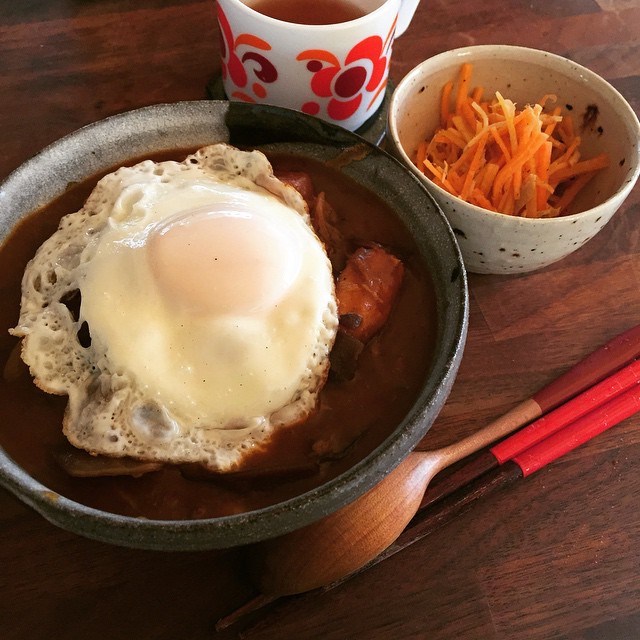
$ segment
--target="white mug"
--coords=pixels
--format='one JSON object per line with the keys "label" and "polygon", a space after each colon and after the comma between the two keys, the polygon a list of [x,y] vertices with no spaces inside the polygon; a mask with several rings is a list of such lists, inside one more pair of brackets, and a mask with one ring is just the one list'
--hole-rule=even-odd
{"label": "white mug", "polygon": [[[332,24],[302,24],[271,18],[251,8],[255,0],[217,0],[223,86],[228,99],[281,106],[307,113],[354,131],[375,114],[384,99],[393,42],[408,26],[420,0],[343,0],[364,14],[349,21]],[[324,0],[298,0],[300,5],[310,3],[321,6]]]}

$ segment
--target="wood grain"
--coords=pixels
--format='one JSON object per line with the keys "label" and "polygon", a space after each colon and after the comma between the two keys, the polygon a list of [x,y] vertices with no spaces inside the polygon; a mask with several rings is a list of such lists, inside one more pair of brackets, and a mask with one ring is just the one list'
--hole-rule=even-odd
{"label": "wood grain", "polygon": [[[391,638],[449,640],[631,640],[640,637],[640,418],[635,416],[537,474],[489,497],[451,524],[322,597],[294,598],[279,604],[246,637],[260,639],[385,640]],[[0,3],[1,178],[49,143],[83,125],[112,114],[152,103],[206,98],[205,85],[219,71],[215,3],[210,0],[100,0],[35,0]],[[80,538],[53,527],[6,492],[0,490],[0,636],[3,640],[212,639],[215,621],[255,593],[243,569],[244,549],[205,553],[167,554],[123,549]],[[467,435],[527,397],[600,344],[638,322],[640,315],[640,191],[637,186],[623,207],[597,237],[568,258],[537,273],[510,277],[470,276],[470,331],[463,361],[450,399],[422,445],[438,448]],[[605,76],[640,111],[640,4],[634,0],[466,0],[423,0],[408,31],[395,44],[391,73],[396,84],[421,59],[454,47],[495,42],[532,46],[565,55]],[[219,635],[220,639],[238,637],[233,629]]]}

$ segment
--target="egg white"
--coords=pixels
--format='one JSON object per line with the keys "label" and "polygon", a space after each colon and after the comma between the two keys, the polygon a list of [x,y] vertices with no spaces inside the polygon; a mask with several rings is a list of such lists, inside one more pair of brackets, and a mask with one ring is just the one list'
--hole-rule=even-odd
{"label": "egg white", "polygon": [[[295,190],[275,179],[266,156],[221,144],[205,147],[181,162],[145,162],[119,169],[100,180],[82,210],[64,217],[57,232],[43,244],[25,270],[20,321],[12,333],[24,338],[22,355],[37,383],[43,390],[70,396],[63,427],[69,442],[92,453],[169,462],[197,462],[218,470],[230,470],[256,445],[266,442],[274,429],[302,422],[314,408],[328,372],[330,351],[339,325],[330,260],[310,224],[305,202]],[[65,298],[77,290],[81,297],[80,316],[74,318]],[[83,346],[78,336],[83,323],[88,326],[92,344]],[[217,230],[232,235],[216,239]]]}

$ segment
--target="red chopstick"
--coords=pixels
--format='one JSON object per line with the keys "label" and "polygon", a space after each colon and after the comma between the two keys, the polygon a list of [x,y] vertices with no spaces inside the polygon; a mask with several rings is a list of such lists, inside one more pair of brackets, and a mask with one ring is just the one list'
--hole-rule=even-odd
{"label": "red chopstick", "polygon": [[[636,360],[594,386],[494,446],[489,450],[499,464],[514,458],[529,448],[543,441],[573,422],[589,414],[602,405],[615,398],[626,391],[635,387],[640,383],[640,361]],[[597,420],[597,416],[589,416]]]}
{"label": "red chopstick", "polygon": [[[556,410],[557,421],[550,413],[546,425],[554,424],[545,437],[540,435],[544,432],[537,425],[539,420],[501,442],[502,451],[513,451],[513,457],[486,473],[474,478],[467,484],[460,487],[445,498],[418,512],[398,539],[379,555],[357,571],[324,588],[325,592],[331,589],[418,541],[452,520],[481,498],[522,478],[526,477],[639,411],[640,407],[640,385],[637,375],[640,371],[640,364],[634,362],[576,398],[575,406],[582,406],[580,399],[595,403],[596,389],[605,394],[605,401],[591,406],[591,410],[580,409],[573,420],[566,418],[571,413],[563,407]],[[619,390],[622,384],[627,385],[625,390]],[[519,445],[511,447],[512,441]],[[523,438],[522,433],[530,434]],[[635,377],[635,383],[630,382]],[[531,444],[526,446],[528,440]]]}
{"label": "red chopstick", "polygon": [[[595,400],[586,398],[577,405],[564,406],[573,398],[604,380],[609,376],[640,357],[640,325],[636,325],[610,340],[532,396],[528,401],[536,410],[528,419],[538,419],[554,409],[561,408],[562,415],[574,419],[579,416],[580,405],[586,411],[616,394],[615,389],[595,391]],[[437,476],[430,484],[420,504],[419,511],[442,499],[472,479],[495,468],[499,463],[491,449],[486,449],[472,459],[466,462],[462,468]],[[534,443],[526,440],[530,435],[523,435],[513,442],[513,447]],[[549,423],[540,423],[541,433],[549,427]],[[498,451],[498,455],[505,460],[510,456]],[[557,422],[556,428],[562,427],[562,422]],[[601,391],[605,395],[598,400]]]}
{"label": "red chopstick", "polygon": [[640,388],[637,384],[585,415],[533,445],[517,453],[511,459],[521,470],[524,478],[552,462],[627,418],[633,415],[640,410]]}

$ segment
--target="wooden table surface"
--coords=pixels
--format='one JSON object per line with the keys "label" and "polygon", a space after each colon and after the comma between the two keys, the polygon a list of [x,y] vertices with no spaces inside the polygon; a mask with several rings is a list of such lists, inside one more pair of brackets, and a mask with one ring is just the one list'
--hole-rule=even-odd
{"label": "wooden table surface", "polygon": [[[484,501],[445,528],[335,590],[318,597],[284,602],[247,635],[251,638],[393,639],[398,638],[621,640],[640,638],[640,415],[621,424],[537,474]],[[220,69],[212,0],[5,0],[0,6],[0,178],[44,146],[79,127],[112,114],[154,103],[205,98],[205,85]],[[139,551],[110,546],[57,530],[3,489],[0,493],[0,635],[1,639],[212,639],[215,621],[250,596],[253,590],[239,568],[244,549],[179,554]],[[594,240],[560,263],[526,276],[470,276],[470,327],[464,358],[449,401],[423,443],[433,449],[465,436],[519,402],[603,342],[638,322],[640,315],[640,191],[637,187],[617,215]],[[463,45],[500,42],[541,48],[569,57],[603,75],[640,111],[640,3],[636,0],[465,0],[423,0],[409,30],[396,42],[390,75],[396,83],[421,59]],[[216,637],[236,638],[237,628]]]}

